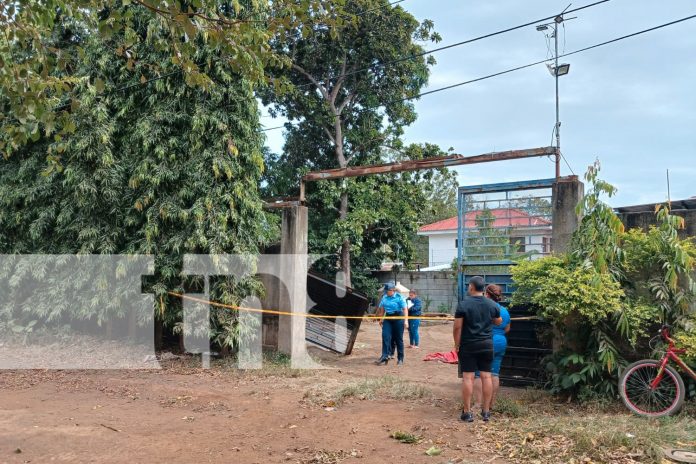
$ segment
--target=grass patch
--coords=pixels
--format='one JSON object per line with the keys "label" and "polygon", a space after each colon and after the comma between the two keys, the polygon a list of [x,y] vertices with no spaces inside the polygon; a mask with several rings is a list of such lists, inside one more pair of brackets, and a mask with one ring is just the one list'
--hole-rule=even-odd
{"label": "grass patch", "polygon": [[427,387],[402,380],[398,378],[390,376],[378,377],[380,378],[367,379],[347,385],[335,393],[333,400],[338,404],[348,399],[353,398],[363,400],[373,400],[379,398],[386,398],[398,400],[416,400],[431,397],[432,393]]}
{"label": "grass patch", "polygon": [[332,389],[325,386],[313,388],[305,392],[304,397],[309,403],[327,406],[337,406],[350,399],[367,400],[385,399],[404,400],[416,400],[429,398],[434,395],[427,387],[390,376],[384,376],[376,378],[369,378]]}
{"label": "grass patch", "polygon": [[494,413],[502,415],[509,417],[516,418],[528,415],[529,409],[527,405],[521,404],[517,401],[511,398],[503,397],[498,397],[492,409]]}

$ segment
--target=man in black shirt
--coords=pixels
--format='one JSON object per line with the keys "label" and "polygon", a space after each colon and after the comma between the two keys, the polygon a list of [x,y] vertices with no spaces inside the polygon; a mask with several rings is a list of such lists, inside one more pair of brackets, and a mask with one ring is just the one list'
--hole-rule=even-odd
{"label": "man in black shirt", "polygon": [[468,290],[469,296],[459,302],[455,317],[453,333],[455,349],[458,353],[459,363],[459,373],[463,380],[462,387],[463,409],[461,420],[472,423],[471,400],[473,391],[474,375],[476,370],[480,371],[482,386],[482,419],[487,422],[490,418],[490,407],[492,392],[491,366],[493,359],[492,325],[501,323],[499,309],[495,302],[484,297],[485,281],[481,276],[474,276],[469,281]]}

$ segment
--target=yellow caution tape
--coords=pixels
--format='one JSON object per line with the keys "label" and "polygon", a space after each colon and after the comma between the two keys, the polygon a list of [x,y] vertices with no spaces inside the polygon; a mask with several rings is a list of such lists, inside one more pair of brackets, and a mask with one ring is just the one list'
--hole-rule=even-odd
{"label": "yellow caution tape", "polygon": [[[291,312],[267,309],[253,308],[231,305],[195,297],[176,292],[168,291],[169,295],[183,299],[218,307],[238,311],[242,311],[283,316],[296,316],[319,319],[334,319],[339,318],[350,319],[373,320],[408,320],[413,319],[439,321],[449,321],[454,320],[454,317],[449,315],[445,316],[377,316],[373,315],[355,316],[343,316],[316,314],[312,314],[304,312]],[[511,320],[527,320],[540,319],[534,315],[529,317],[521,317],[511,318]]]}

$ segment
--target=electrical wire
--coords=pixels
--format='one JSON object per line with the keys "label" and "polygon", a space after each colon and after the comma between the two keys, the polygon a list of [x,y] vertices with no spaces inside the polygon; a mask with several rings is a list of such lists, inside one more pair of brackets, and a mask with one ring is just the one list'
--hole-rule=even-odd
{"label": "electrical wire", "polygon": [[261,129],[260,132],[272,131],[273,130],[281,129],[285,128],[285,125],[280,125],[282,126],[278,126],[267,128]]}
{"label": "electrical wire", "polygon": [[575,173],[571,166],[570,165],[566,158],[563,154],[564,153],[560,152],[561,156],[561,157],[564,161],[566,165],[572,174],[575,175]]}
{"label": "electrical wire", "polygon": [[[548,61],[548,59],[538,61],[484,76],[429,91],[423,92],[417,95],[407,97],[389,102],[394,103],[415,99],[427,95],[440,92],[468,84],[484,80],[542,64]],[[558,58],[566,57],[597,48],[620,41],[676,24],[696,18],[696,14],[653,27],[622,36],[603,42],[586,47],[570,52],[559,55]]]}
{"label": "electrical wire", "polygon": [[[388,103],[397,103],[415,99],[424,96],[440,92],[465,85],[477,82],[531,67],[546,63],[548,59],[538,61],[484,76],[454,84],[415,95],[396,100]],[[603,42],[560,55],[559,58],[566,57],[597,48],[623,40],[647,33],[696,18],[696,14],[646,29],[622,36]],[[267,131],[283,128],[286,126],[280,126],[272,128],[262,130]]]}
{"label": "electrical wire", "polygon": [[[554,15],[509,28],[490,33],[470,39],[419,53],[383,63],[378,65],[384,67],[388,66],[445,50],[499,35],[555,18],[558,15]],[[178,70],[165,75],[150,79],[142,83],[135,83],[130,85],[115,89],[116,92],[139,86],[145,86],[151,82],[171,76],[180,73],[182,70]],[[602,0],[567,11],[566,14],[592,7],[612,0]],[[405,0],[396,0],[385,5],[356,14],[355,16],[360,16],[374,10],[380,9],[407,1]],[[365,67],[345,74],[345,77],[369,70],[373,67]],[[312,83],[295,86],[301,88],[315,85]]]}
{"label": "electrical wire", "polygon": [[[545,17],[522,24],[476,37],[440,47],[388,61],[377,65],[380,67],[385,67],[421,57],[445,50],[457,47],[492,37],[523,28],[545,21],[551,20],[558,16],[556,15]],[[601,0],[571,10],[565,11],[564,14],[567,14],[585,9],[604,3],[612,0]],[[373,69],[373,65],[352,71],[343,75],[345,77]]]}

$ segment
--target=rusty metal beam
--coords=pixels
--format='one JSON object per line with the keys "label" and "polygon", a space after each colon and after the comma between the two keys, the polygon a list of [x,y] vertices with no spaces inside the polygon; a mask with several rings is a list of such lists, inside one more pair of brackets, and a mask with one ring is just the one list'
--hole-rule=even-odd
{"label": "rusty metal beam", "polygon": [[289,208],[295,206],[301,206],[303,202],[297,201],[295,202],[284,202],[266,203],[262,206],[265,208],[270,210],[277,209],[282,209]]}
{"label": "rusty metal beam", "polygon": [[411,160],[379,165],[350,167],[311,172],[301,178],[300,195],[300,200],[304,202],[304,183],[314,181],[390,173],[449,167],[472,164],[547,156],[554,156],[556,163],[556,175],[559,176],[559,150],[555,147],[543,147],[531,149],[506,151],[472,156],[466,156],[457,154],[440,157],[436,157],[419,160]]}

